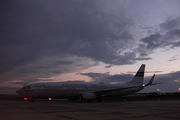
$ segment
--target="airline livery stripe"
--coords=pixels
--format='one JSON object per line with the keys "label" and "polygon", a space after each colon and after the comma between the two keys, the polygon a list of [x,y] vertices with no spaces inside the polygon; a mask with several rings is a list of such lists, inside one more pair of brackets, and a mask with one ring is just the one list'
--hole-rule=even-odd
{"label": "airline livery stripe", "polygon": [[136,75],[136,76],[143,77],[144,76],[144,72],[138,72]]}

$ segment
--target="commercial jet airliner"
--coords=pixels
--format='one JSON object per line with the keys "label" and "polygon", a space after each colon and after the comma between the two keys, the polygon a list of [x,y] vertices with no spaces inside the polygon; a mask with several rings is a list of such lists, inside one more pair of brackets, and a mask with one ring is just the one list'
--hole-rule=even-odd
{"label": "commercial jet airliner", "polygon": [[123,96],[135,93],[143,89],[144,89],[144,87],[152,85],[159,84],[160,83],[156,83],[152,84],[155,74],[153,75],[151,79],[147,84],[143,84],[145,67],[145,64],[142,64],[141,66],[132,80],[126,83],[122,84],[92,84],[90,83],[76,84],[64,82],[54,83],[37,83],[28,85],[16,91],[16,93],[20,95],[26,97],[23,99],[30,100],[32,101],[30,102],[34,102],[35,99],[44,98],[48,99],[61,98],[65,98],[72,99],[76,98],[80,100],[80,101],[84,100],[89,101],[97,100],[97,102],[102,102],[102,97],[105,96]]}

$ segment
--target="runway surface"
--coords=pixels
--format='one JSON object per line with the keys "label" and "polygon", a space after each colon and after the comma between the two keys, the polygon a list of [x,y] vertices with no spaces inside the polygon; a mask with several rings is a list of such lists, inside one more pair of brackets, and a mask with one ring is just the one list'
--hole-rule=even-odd
{"label": "runway surface", "polygon": [[62,120],[145,120],[143,119],[150,120],[180,120],[180,101],[176,100],[172,101],[122,101],[114,102],[92,103],[81,103],[77,102],[61,101],[37,101],[34,103],[32,103],[28,101],[0,101],[0,119],[3,120],[51,120],[57,120],[55,119]]}

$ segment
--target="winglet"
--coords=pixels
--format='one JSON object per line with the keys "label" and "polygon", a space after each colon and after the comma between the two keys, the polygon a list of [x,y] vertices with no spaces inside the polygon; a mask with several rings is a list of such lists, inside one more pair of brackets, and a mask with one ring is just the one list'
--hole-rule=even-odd
{"label": "winglet", "polygon": [[145,86],[149,86],[152,85],[153,79],[154,81],[155,73],[150,80]]}
{"label": "winglet", "polygon": [[154,85],[162,83],[162,82],[157,83],[153,83],[152,85],[153,79],[154,81],[155,73],[150,80],[145,86],[147,86]]}

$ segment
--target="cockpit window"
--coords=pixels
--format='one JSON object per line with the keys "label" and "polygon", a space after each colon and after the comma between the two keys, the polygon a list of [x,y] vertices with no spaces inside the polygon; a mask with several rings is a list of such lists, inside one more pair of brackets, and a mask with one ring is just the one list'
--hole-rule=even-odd
{"label": "cockpit window", "polygon": [[30,89],[30,86],[25,86],[21,89]]}

